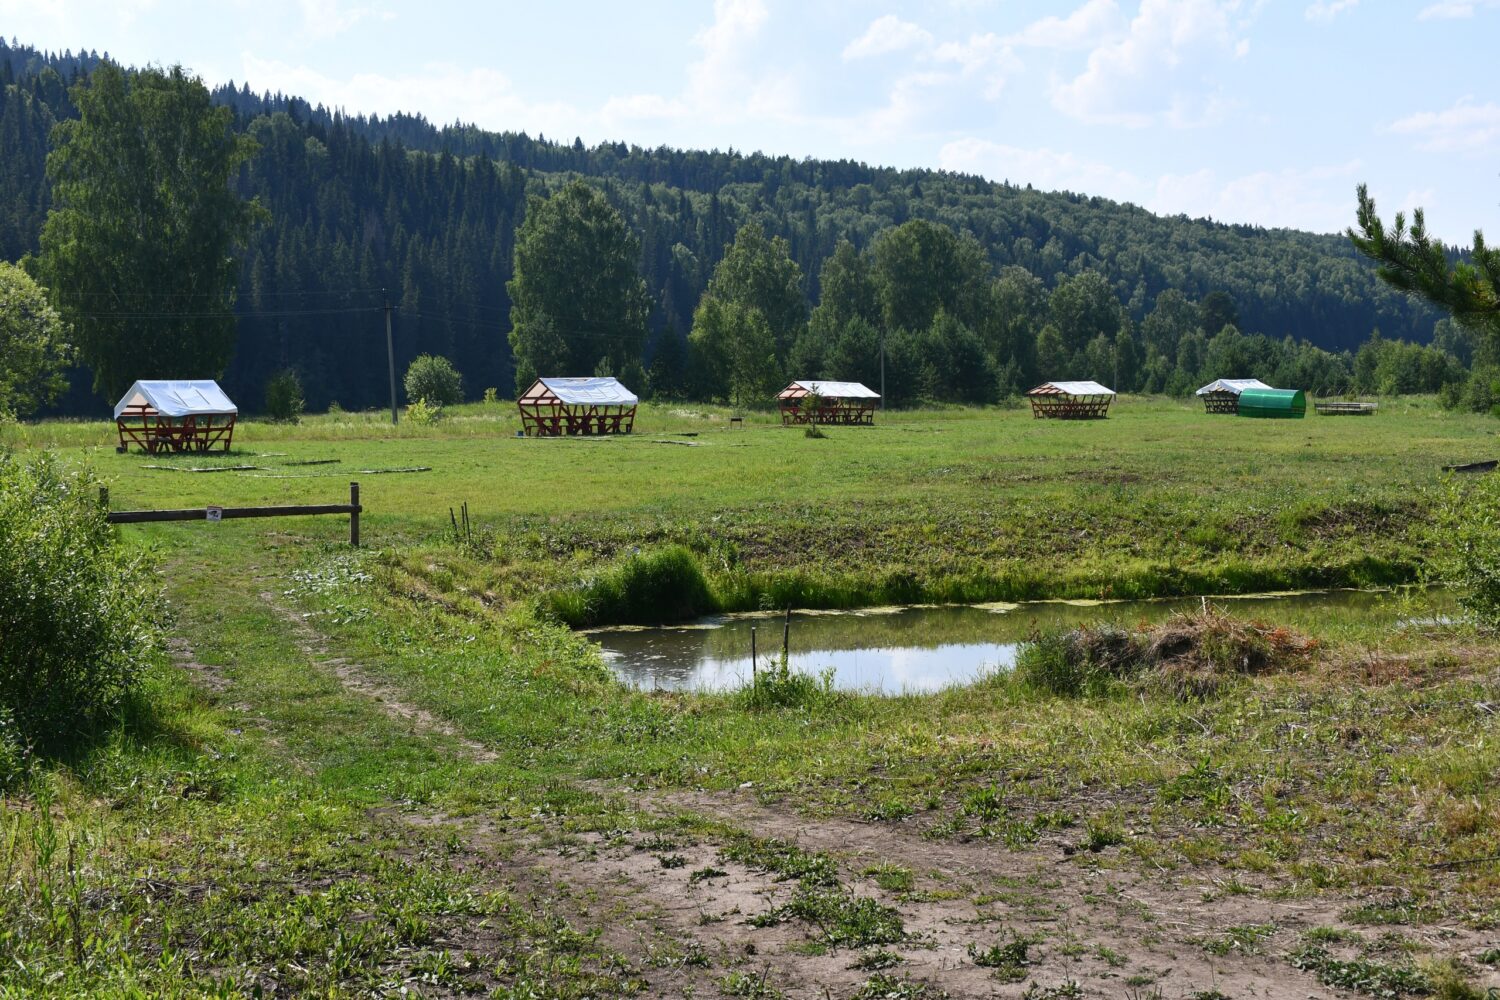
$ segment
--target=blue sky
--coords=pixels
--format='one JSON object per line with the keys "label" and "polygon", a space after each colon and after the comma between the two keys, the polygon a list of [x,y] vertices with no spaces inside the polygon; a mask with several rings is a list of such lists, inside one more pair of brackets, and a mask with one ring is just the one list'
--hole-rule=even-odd
{"label": "blue sky", "polygon": [[126,63],[182,63],[212,83],[230,79],[356,111],[408,111],[554,137],[851,158],[884,165],[940,167],[1129,201],[1159,212],[1335,232],[1353,221],[1355,184],[1367,180],[1385,216],[1425,205],[1430,229],[1450,242],[1466,244],[1477,226],[1500,237],[1500,107],[1491,57],[1500,29],[1500,0],[1241,0],[944,0],[920,5],[879,0],[722,0],[700,3],[410,3],[399,0],[0,0],[0,33],[42,48],[97,48]]}

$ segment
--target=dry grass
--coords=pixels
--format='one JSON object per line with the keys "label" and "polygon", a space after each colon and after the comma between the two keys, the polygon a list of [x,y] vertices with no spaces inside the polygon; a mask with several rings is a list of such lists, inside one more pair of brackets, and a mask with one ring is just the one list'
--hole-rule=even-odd
{"label": "dry grass", "polygon": [[1288,670],[1305,664],[1318,645],[1316,641],[1286,628],[1237,618],[1205,600],[1198,611],[1175,615],[1138,636],[1142,660],[1151,682],[1180,697],[1205,697],[1217,691],[1227,678]]}

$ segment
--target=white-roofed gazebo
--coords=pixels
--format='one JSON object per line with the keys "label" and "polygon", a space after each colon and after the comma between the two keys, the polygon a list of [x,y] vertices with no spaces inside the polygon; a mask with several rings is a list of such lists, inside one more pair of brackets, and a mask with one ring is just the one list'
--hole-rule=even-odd
{"label": "white-roofed gazebo", "polygon": [[226,452],[230,449],[238,409],[214,380],[142,380],[134,383],[113,409],[119,436],[118,452],[124,453],[133,443],[152,455],[161,452],[206,452],[220,446]]}
{"label": "white-roofed gazebo", "polygon": [[1114,391],[1095,381],[1058,381],[1045,383],[1025,393],[1032,405],[1034,417],[1058,419],[1101,419],[1107,416],[1108,407],[1115,397]]}
{"label": "white-roofed gazebo", "polygon": [[1210,413],[1237,414],[1240,394],[1247,389],[1268,389],[1272,387],[1257,379],[1224,379],[1220,378],[1198,389],[1194,394],[1203,399],[1206,412]]}
{"label": "white-roofed gazebo", "polygon": [[[827,424],[872,425],[874,413],[881,396],[859,382],[821,380],[798,380],[791,383],[778,394],[777,398],[784,425],[805,424],[814,421]],[[817,399],[816,408],[804,405],[809,398]]]}
{"label": "white-roofed gazebo", "polygon": [[639,398],[613,377],[538,378],[517,400],[523,428],[528,436],[586,436],[632,433]]}

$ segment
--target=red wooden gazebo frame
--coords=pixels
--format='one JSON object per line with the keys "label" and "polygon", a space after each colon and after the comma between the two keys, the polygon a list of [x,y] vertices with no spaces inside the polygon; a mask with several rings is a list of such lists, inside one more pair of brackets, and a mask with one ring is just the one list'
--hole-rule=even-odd
{"label": "red wooden gazebo frame", "polygon": [[639,399],[613,377],[589,378],[540,378],[517,399],[524,433],[529,436],[588,436],[632,433]]}
{"label": "red wooden gazebo frame", "polygon": [[[819,380],[800,380],[793,382],[779,393],[777,398],[784,426],[816,422],[820,424],[873,425],[874,414],[881,397],[860,383]],[[815,396],[819,402],[815,409],[804,405],[807,398]]]}
{"label": "red wooden gazebo frame", "polygon": [[1116,396],[1113,390],[1093,381],[1046,382],[1025,394],[1031,402],[1034,417],[1057,419],[1101,419],[1106,417],[1109,406]]}
{"label": "red wooden gazebo frame", "polygon": [[124,453],[133,445],[150,454],[191,452],[200,453],[220,448],[230,451],[238,410],[213,380],[143,380],[135,383],[117,405],[114,412],[119,436],[117,451]]}

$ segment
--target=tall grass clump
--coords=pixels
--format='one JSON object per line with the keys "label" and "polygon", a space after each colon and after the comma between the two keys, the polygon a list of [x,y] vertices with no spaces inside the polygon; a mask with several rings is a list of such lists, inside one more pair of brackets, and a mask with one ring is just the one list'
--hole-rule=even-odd
{"label": "tall grass clump", "polygon": [[777,656],[756,672],[750,683],[737,691],[735,697],[742,707],[754,711],[781,709],[815,710],[834,703],[840,697],[833,687],[833,678],[831,670],[818,675],[792,670],[785,658]]}
{"label": "tall grass clump", "polygon": [[606,624],[660,624],[697,617],[716,610],[717,604],[693,552],[685,547],[674,545],[644,553],[635,553],[575,588],[553,595],[551,602],[553,612],[570,626],[583,627]]}
{"label": "tall grass clump", "polygon": [[160,638],[156,612],[159,588],[141,555],[128,553],[119,545],[99,503],[97,482],[90,474],[65,472],[50,455],[44,454],[25,465],[8,455],[0,455],[0,783],[7,779],[3,769],[17,767],[19,746],[46,752],[65,750],[108,722],[137,683]]}

